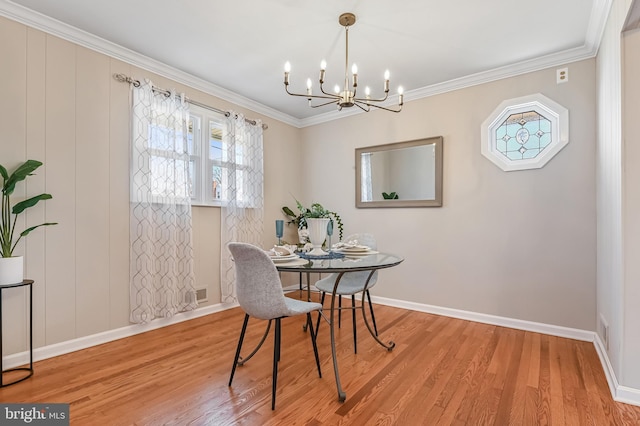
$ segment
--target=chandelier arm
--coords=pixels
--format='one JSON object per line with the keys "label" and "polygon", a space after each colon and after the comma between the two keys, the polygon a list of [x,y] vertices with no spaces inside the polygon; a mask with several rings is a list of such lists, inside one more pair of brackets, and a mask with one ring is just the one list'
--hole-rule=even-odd
{"label": "chandelier arm", "polygon": [[402,106],[401,104],[397,110],[396,110],[388,108],[378,105],[372,104],[368,104],[372,107],[373,107],[387,111],[391,112],[398,113],[402,111]]}
{"label": "chandelier arm", "polygon": [[[370,111],[370,107],[371,105],[367,103],[363,103],[356,101],[354,101],[354,105],[355,105],[363,111],[365,112],[369,112]],[[367,108],[365,108],[362,106],[363,104],[367,106]]]}
{"label": "chandelier arm", "polygon": [[317,105],[312,105],[310,102],[309,106],[312,108],[316,108],[324,106],[331,104],[335,104],[336,102],[336,100],[333,100],[331,101]]}
{"label": "chandelier arm", "polygon": [[354,98],[355,101],[364,102],[362,103],[377,102],[382,102],[387,100],[388,98],[388,92],[385,92],[385,94],[384,98],[375,99],[359,98]]}
{"label": "chandelier arm", "polygon": [[320,83],[320,89],[323,94],[327,95],[332,97],[333,98],[338,99],[341,97],[338,95],[333,93],[327,92],[324,90],[323,85],[324,84]]}
{"label": "chandelier arm", "polygon": [[338,98],[338,96],[331,94],[327,94],[331,96],[310,95],[306,94],[300,94],[294,93],[289,91],[287,85],[285,85],[285,89],[287,94],[294,96],[304,97],[308,99],[312,98],[333,99],[335,99],[334,100]]}

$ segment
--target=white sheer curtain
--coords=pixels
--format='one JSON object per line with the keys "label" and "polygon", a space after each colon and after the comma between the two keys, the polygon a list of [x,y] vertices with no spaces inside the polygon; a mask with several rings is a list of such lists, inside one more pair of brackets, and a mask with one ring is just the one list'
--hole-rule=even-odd
{"label": "white sheer curtain", "polygon": [[146,323],[158,317],[170,317],[178,312],[196,309],[197,305],[194,280],[189,171],[189,156],[187,150],[188,105],[183,96],[154,94],[152,83],[148,80],[133,90],[131,156],[130,231],[130,321],[134,323]]}
{"label": "white sheer curtain", "polygon": [[223,303],[231,303],[236,301],[234,265],[227,247],[228,243],[233,241],[250,243],[260,246],[262,243],[264,230],[263,209],[264,200],[263,189],[263,132],[261,120],[257,120],[255,125],[247,122],[242,114],[231,113],[227,118],[223,136],[223,170],[222,183],[221,234],[221,298]]}

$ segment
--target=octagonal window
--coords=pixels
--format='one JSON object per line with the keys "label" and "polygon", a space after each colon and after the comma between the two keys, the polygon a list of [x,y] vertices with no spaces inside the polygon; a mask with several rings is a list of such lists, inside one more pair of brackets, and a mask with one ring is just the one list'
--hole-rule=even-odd
{"label": "octagonal window", "polygon": [[485,121],[482,126],[482,154],[503,170],[508,171],[541,168],[558,152],[568,143],[568,110],[541,94],[536,94],[529,96],[508,100],[501,103]]}

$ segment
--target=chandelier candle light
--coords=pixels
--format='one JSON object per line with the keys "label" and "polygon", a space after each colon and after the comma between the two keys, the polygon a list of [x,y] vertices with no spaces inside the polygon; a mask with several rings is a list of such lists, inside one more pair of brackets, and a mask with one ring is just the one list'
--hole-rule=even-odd
{"label": "chandelier candle light", "polygon": [[[307,87],[306,94],[299,94],[290,92],[288,88],[289,84],[289,76],[291,68],[289,61],[285,63],[284,82],[286,92],[290,95],[295,96],[307,97],[310,108],[315,108],[336,103],[338,110],[355,106],[368,113],[373,107],[396,113],[402,111],[403,101],[403,91],[402,87],[398,87],[398,109],[390,109],[379,104],[387,100],[390,85],[389,80],[389,71],[387,70],[384,75],[384,97],[379,99],[371,99],[369,86],[365,88],[365,97],[357,97],[358,76],[358,72],[356,64],[352,65],[351,85],[348,72],[349,55],[348,46],[348,37],[349,27],[353,25],[356,21],[356,16],[352,13],[343,13],[339,18],[339,24],[345,27],[346,52],[345,59],[345,63],[344,86],[342,90],[337,84],[334,89],[335,93],[326,92],[323,87],[325,78],[326,60],[321,62],[319,78],[320,90],[323,95],[314,95],[313,92],[311,79],[307,79]],[[329,101],[315,105],[311,104],[313,99],[329,99]]]}

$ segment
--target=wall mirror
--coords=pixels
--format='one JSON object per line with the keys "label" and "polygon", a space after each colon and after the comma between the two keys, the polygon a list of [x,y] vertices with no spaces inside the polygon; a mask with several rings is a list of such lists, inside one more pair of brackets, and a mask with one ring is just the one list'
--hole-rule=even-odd
{"label": "wall mirror", "polygon": [[442,198],[443,138],[439,136],[430,138],[359,148],[355,149],[356,175],[356,207],[360,208],[383,207],[437,207],[442,206]]}

